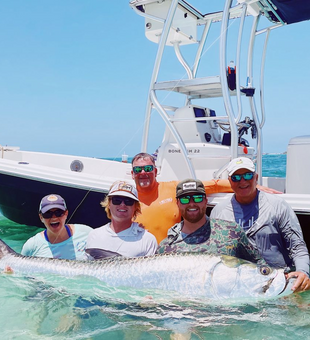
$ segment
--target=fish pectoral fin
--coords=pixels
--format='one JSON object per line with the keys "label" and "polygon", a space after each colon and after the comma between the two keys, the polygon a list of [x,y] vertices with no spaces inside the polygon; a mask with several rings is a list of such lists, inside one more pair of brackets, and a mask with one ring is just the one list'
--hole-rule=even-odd
{"label": "fish pectoral fin", "polygon": [[119,253],[108,250],[96,248],[89,248],[84,251],[96,260],[109,258],[114,257],[116,257],[123,256],[119,254]]}

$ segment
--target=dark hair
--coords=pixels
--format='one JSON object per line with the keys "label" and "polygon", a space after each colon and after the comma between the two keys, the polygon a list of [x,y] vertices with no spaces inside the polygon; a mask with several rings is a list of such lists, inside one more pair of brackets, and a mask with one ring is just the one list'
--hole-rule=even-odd
{"label": "dark hair", "polygon": [[137,160],[142,159],[146,159],[144,158],[150,159],[153,164],[155,165],[155,158],[151,155],[147,153],[141,152],[134,156],[132,160],[132,164]]}

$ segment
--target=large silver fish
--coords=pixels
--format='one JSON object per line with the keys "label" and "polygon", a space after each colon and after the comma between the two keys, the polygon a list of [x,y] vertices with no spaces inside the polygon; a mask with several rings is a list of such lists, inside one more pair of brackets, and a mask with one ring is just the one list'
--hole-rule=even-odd
{"label": "large silver fish", "polygon": [[11,267],[14,272],[33,276],[44,273],[49,274],[54,274],[67,277],[78,276],[91,276],[103,281],[108,285],[114,287],[128,287],[136,289],[150,289],[175,293],[176,297],[185,297],[216,302],[247,300],[266,300],[288,295],[292,293],[291,288],[294,280],[287,281],[282,269],[276,269],[266,266],[262,267],[247,261],[228,256],[199,253],[186,253],[157,255],[148,257],[130,258],[116,257],[98,261],[85,262],[22,256],[16,253],[0,239],[0,268]]}

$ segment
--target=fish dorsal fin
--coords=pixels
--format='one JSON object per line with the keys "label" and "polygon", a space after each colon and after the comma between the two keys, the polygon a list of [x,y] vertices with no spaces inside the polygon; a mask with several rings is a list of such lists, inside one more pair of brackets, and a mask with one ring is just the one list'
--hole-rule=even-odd
{"label": "fish dorsal fin", "polygon": [[87,254],[88,254],[94,258],[95,260],[108,258],[115,257],[123,256],[119,254],[119,253],[108,250],[101,249],[97,248],[89,248],[85,250]]}

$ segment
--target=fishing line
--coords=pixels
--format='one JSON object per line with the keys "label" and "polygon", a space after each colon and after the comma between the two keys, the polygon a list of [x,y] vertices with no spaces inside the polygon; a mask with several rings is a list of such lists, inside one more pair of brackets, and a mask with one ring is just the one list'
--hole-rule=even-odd
{"label": "fishing line", "polygon": [[[69,217],[68,215],[68,224],[74,215],[78,209],[82,204],[85,200],[89,194],[91,192],[95,189],[94,187],[90,187],[87,191],[84,196],[80,202],[77,206],[72,213],[71,212]],[[116,158],[120,158],[117,156],[122,155],[122,154],[125,150],[126,146],[128,146],[132,141],[137,134],[142,128],[143,125],[139,126],[141,127],[138,127],[135,133],[131,135],[131,137],[129,140],[119,152],[116,157],[113,158],[112,161],[116,161]],[[99,179],[103,178],[103,177],[108,169],[109,169],[115,164],[110,164],[112,165],[107,166],[100,176],[99,174]],[[116,178],[115,182],[117,180]],[[99,201],[98,204],[100,203]]]}

